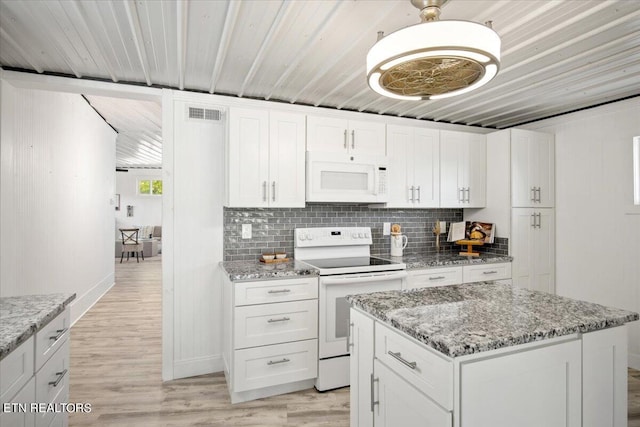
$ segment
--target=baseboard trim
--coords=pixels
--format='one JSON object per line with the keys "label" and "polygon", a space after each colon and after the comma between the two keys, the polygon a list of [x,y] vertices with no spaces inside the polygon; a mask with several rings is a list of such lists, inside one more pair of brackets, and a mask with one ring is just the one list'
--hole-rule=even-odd
{"label": "baseboard trim", "polygon": [[114,273],[113,272],[109,274],[94,286],[82,295],[78,297],[70,304],[71,314],[71,327],[89,310],[101,299],[103,295],[109,291],[115,283]]}
{"label": "baseboard trim", "polygon": [[640,370],[640,354],[630,353],[628,355],[628,366],[633,369]]}
{"label": "baseboard trim", "polygon": [[206,356],[176,361],[174,361],[173,372],[173,379],[184,378],[224,371],[224,364],[221,355],[212,355],[210,356]]}

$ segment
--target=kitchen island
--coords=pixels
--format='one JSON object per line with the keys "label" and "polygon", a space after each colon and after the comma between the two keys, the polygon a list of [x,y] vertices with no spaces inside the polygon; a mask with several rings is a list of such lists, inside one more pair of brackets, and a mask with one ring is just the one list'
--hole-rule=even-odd
{"label": "kitchen island", "polygon": [[417,425],[469,427],[492,426],[626,426],[627,322],[638,320],[639,316],[635,313],[491,282],[481,282],[460,285],[354,295],[347,298],[351,303],[351,426]]}

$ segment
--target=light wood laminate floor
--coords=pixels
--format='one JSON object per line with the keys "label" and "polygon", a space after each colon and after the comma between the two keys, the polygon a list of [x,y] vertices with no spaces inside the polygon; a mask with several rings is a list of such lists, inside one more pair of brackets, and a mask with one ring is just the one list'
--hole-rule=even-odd
{"label": "light wood laminate floor", "polygon": [[[161,377],[161,257],[153,257],[137,263],[133,260],[122,264],[116,263],[116,285],[73,326],[71,333],[71,357],[70,402],[92,403],[91,414],[70,414],[70,426],[263,426],[349,426],[349,388],[319,394],[315,389],[233,405],[230,404],[224,377],[220,373],[162,383]],[[629,370],[629,427],[640,427],[640,371]]]}

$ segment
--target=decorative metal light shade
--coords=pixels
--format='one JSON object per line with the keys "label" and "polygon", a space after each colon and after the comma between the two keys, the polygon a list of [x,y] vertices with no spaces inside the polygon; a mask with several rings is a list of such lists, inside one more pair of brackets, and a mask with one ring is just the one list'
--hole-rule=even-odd
{"label": "decorative metal light shade", "polygon": [[[423,23],[404,28],[379,39],[367,54],[367,77],[369,86],[375,91],[385,96],[403,100],[414,100],[439,99],[463,94],[482,86],[494,78],[499,69],[501,40],[498,34],[488,26],[468,21],[438,20],[439,12],[442,0],[427,0],[421,12]],[[420,8],[421,0],[412,0],[413,4]]]}

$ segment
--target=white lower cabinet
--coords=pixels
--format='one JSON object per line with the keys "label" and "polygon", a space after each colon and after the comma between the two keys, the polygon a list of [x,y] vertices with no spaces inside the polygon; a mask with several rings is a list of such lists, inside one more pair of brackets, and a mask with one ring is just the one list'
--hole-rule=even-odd
{"label": "white lower cabinet", "polygon": [[351,308],[351,341],[353,345],[351,361],[351,426],[376,426],[511,427],[515,426],[538,427],[621,427],[626,425],[627,327],[623,326],[582,334],[575,334],[452,358],[437,351],[356,309]]}
{"label": "white lower cabinet", "polygon": [[[54,404],[58,408],[61,403],[68,402],[69,392],[69,322],[70,310],[68,306],[66,309],[0,361],[0,405],[13,404],[11,411],[0,411],[0,426],[23,427],[68,426],[68,413],[41,410],[49,404]],[[32,407],[37,403],[41,407]]]}
{"label": "white lower cabinet", "polygon": [[468,283],[482,281],[507,281],[511,279],[511,262],[506,263],[480,264],[462,265],[450,267],[444,267],[414,270],[409,271],[407,279],[403,289],[412,289]]}
{"label": "white lower cabinet", "polygon": [[234,283],[225,277],[223,288],[223,362],[232,403],[241,402],[312,387],[318,368],[318,277],[295,278]]}
{"label": "white lower cabinet", "polygon": [[427,426],[432,427],[450,427],[452,423],[452,414],[439,406],[400,376],[389,369],[382,363],[375,359],[374,366],[374,394],[375,398],[374,405],[374,426],[379,427],[394,427],[398,426],[407,427],[422,427]]}

